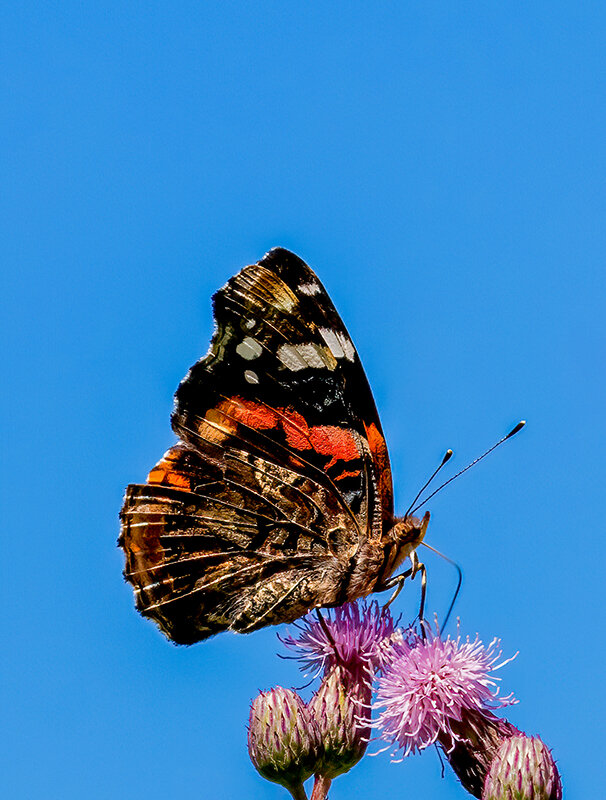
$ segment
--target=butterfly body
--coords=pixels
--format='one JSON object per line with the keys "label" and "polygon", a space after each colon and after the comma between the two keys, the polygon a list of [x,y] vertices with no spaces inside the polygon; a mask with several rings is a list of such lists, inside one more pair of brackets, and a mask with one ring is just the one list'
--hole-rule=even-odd
{"label": "butterfly body", "polygon": [[376,408],[359,357],[334,306],[313,271],[296,255],[277,247],[259,262],[240,271],[213,298],[216,329],[208,354],[191,368],[176,392],[172,424],[179,440],[150,472],[146,483],[128,486],[121,514],[122,528],[119,542],[126,554],[126,577],[134,587],[138,611],[153,619],[172,641],[190,644],[224,630],[249,632],[270,624],[293,621],[312,608],[339,605],[378,590],[423,538],[428,519],[394,518],[389,459]]}

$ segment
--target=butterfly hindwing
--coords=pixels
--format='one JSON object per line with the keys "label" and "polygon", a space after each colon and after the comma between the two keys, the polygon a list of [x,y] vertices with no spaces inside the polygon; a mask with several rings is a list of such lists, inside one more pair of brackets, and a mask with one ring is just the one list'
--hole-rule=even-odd
{"label": "butterfly hindwing", "polygon": [[240,452],[216,460],[208,452],[202,457],[186,444],[171,448],[150,473],[147,484],[128,486],[123,510],[121,544],[127,556],[126,577],[134,585],[138,610],[155,620],[169,637],[179,643],[192,643],[225,629],[248,631],[278,621],[295,620],[313,605],[344,602],[340,593],[348,574],[348,558],[357,552],[358,536],[333,494],[321,488],[310,479]]}

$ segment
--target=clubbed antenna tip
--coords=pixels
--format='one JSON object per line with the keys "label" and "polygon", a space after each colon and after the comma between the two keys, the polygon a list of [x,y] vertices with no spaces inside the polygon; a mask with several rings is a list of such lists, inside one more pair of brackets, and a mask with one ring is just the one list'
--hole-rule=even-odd
{"label": "clubbed antenna tip", "polygon": [[507,434],[508,435],[504,438],[507,439],[513,436],[519,432],[526,424],[526,420],[522,420]]}
{"label": "clubbed antenna tip", "polygon": [[442,484],[430,494],[418,503],[417,500],[433,478],[452,454],[451,450],[447,451],[441,464],[418,494],[405,515],[413,514],[430,499],[445,487],[492,452],[498,447],[521,430],[526,424],[526,420],[521,420],[512,430],[481,455]]}

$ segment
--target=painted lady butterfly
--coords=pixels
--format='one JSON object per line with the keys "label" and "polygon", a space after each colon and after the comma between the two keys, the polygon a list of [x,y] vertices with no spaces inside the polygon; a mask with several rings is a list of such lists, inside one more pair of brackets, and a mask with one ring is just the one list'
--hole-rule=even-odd
{"label": "painted lady butterfly", "polygon": [[277,247],[232,278],[213,298],[216,329],[207,355],[192,367],[176,391],[172,425],[179,440],[152,469],[145,484],[128,485],[121,515],[120,545],[126,554],[125,578],[134,586],[137,608],[176,643],[191,644],[224,630],[249,632],[271,624],[293,621],[312,608],[336,606],[387,587],[387,580],[423,539],[430,516],[395,518],[389,458],[375,404],[357,352],[328,295],[312,270],[292,252]]}

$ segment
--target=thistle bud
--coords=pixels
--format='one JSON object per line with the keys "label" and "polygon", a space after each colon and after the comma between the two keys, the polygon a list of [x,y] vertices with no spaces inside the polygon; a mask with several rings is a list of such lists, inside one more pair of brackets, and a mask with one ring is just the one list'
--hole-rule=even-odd
{"label": "thistle bud", "polygon": [[505,719],[498,718],[489,712],[466,709],[462,714],[460,720],[451,720],[450,731],[440,733],[438,739],[451,766],[465,789],[475,797],[483,797],[482,788],[491,765],[503,743],[512,737],[520,735],[520,731]]}
{"label": "thistle bud", "polygon": [[519,735],[503,741],[492,763],[484,785],[482,800],[562,800],[562,790],[560,777],[550,751],[538,737]]}
{"label": "thistle bud", "polygon": [[351,673],[340,666],[332,668],[322,682],[317,692],[309,703],[309,709],[318,726],[323,749],[319,767],[315,772],[331,779],[350,770],[362,757],[366,750],[371,728],[370,720],[366,720],[371,694],[371,684],[352,678]]}
{"label": "thistle bud", "polygon": [[248,749],[252,763],[262,776],[287,788],[293,795],[300,796],[302,783],[314,773],[316,767],[320,745],[318,729],[302,699],[292,690],[276,687],[268,692],[259,694],[251,705],[248,734]]}

